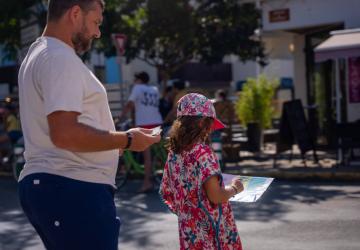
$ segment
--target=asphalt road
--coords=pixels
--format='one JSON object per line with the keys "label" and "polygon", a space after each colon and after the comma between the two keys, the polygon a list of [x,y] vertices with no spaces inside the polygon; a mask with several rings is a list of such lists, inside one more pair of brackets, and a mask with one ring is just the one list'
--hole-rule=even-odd
{"label": "asphalt road", "polygon": [[[275,180],[263,197],[257,203],[232,203],[236,221],[243,244],[243,250],[360,250],[360,183],[318,182],[299,182],[279,181]],[[116,202],[122,223],[119,241],[119,249],[132,250],[158,250],[167,249],[171,250],[179,248],[176,217],[167,211],[156,192],[147,195],[134,193],[141,183],[137,181],[131,181],[117,194]],[[44,250],[40,240],[22,213],[17,197],[17,185],[12,179],[0,178],[0,250]]]}

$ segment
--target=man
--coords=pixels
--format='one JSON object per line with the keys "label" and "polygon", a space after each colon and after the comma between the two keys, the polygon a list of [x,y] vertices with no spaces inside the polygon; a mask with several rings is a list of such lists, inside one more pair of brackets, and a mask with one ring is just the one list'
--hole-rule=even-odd
{"label": "man", "polygon": [[223,138],[223,142],[226,143],[231,144],[232,138],[232,127],[236,118],[236,116],[233,102],[232,101],[227,99],[227,93],[224,89],[220,89],[215,92],[215,96],[214,105],[216,112],[221,120],[222,121],[226,124],[226,129],[225,127],[223,131],[227,135]]}
{"label": "man", "polygon": [[29,220],[40,236],[47,249],[88,249],[117,249],[120,221],[117,217],[113,197],[114,183],[119,150],[126,148],[136,151],[142,151],[150,145],[160,140],[159,136],[150,136],[151,130],[137,128],[122,132],[116,132],[109,108],[105,89],[95,76],[85,66],[75,52],[82,53],[90,48],[92,40],[100,37],[99,27],[102,22],[103,0],[49,0],[47,25],[42,36],[32,44],[20,68],[19,79],[20,114],[25,142],[25,166],[19,178],[19,194],[22,207]]}
{"label": "man", "polygon": [[173,92],[172,94],[174,98],[173,99],[172,109],[170,110],[164,120],[164,123],[169,124],[169,123],[172,124],[172,122],[176,119],[177,103],[183,96],[187,94],[187,89],[185,89],[185,82],[181,80],[175,80],[173,84]]}
{"label": "man", "polygon": [[[135,125],[144,128],[151,129],[156,127],[162,124],[162,118],[159,109],[159,94],[158,89],[154,86],[148,85],[150,79],[149,76],[146,72],[139,72],[134,74],[134,85],[130,94],[129,99],[123,111],[120,116],[120,121],[130,110],[135,110]],[[152,191],[153,187],[152,178],[151,153],[149,148],[144,151],[144,180],[142,186],[138,192],[144,193]]]}

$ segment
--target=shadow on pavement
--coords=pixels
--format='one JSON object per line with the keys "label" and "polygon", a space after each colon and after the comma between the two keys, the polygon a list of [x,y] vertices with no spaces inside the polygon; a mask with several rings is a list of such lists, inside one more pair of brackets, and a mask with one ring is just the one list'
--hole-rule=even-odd
{"label": "shadow on pavement", "polygon": [[[310,205],[320,203],[333,198],[341,196],[346,196],[350,198],[358,199],[359,194],[340,191],[337,187],[345,184],[329,181],[308,182],[298,181],[293,181],[293,182],[277,180],[275,179],[268,189],[258,201],[254,203],[242,203],[232,202],[232,204],[234,215],[237,220],[248,221],[262,221],[260,222],[275,220],[281,220],[287,213],[291,212],[291,208],[287,204],[293,202],[309,204]],[[358,186],[360,183],[346,183],[347,186],[351,185]],[[320,184],[322,188],[316,188]],[[296,185],[292,185],[292,183],[296,183]]]}
{"label": "shadow on pavement", "polygon": [[0,249],[19,250],[38,244],[39,237],[37,235],[34,229],[31,227],[20,206],[17,193],[17,182],[10,178],[1,178],[0,203]]}
{"label": "shadow on pavement", "polygon": [[[177,222],[176,216],[171,215],[160,199],[157,190],[148,194],[138,194],[134,192],[140,187],[141,180],[128,182],[126,186],[117,193],[115,199],[118,214],[122,221],[119,242],[120,249],[122,244],[135,245],[133,249],[174,249],[172,244],[178,241]],[[275,220],[285,220],[286,215],[292,211],[291,203],[316,204],[336,198],[346,197],[352,199],[359,199],[360,191],[350,192],[341,191],[339,187],[353,185],[359,186],[359,183],[338,182],[326,181],[309,182],[299,181],[287,181],[275,180],[260,200],[255,203],[232,203],[234,213],[236,220],[254,222],[263,222]],[[17,183],[13,180],[9,178],[0,178],[0,249],[18,250],[23,249],[44,249],[33,247],[41,245],[39,238],[23,213],[18,200],[17,189]],[[164,248],[164,241],[158,240],[164,237],[172,237],[164,240],[168,245]]]}
{"label": "shadow on pavement", "polygon": [[[130,181],[121,189],[120,189],[116,196],[117,211],[122,223],[120,231],[119,247],[121,248],[121,243],[125,244],[130,242],[135,244],[140,249],[159,249],[164,246],[159,243],[154,242],[154,235],[159,234],[164,231],[167,223],[169,223],[167,215],[168,211],[166,207],[162,202],[158,193],[158,189],[154,189],[152,192],[144,194],[139,194],[135,192],[141,187],[141,181]],[[165,225],[159,228],[158,224]],[[174,223],[176,223],[176,218],[174,215]],[[150,227],[152,231],[148,231]],[[177,236],[177,232],[173,233]]]}

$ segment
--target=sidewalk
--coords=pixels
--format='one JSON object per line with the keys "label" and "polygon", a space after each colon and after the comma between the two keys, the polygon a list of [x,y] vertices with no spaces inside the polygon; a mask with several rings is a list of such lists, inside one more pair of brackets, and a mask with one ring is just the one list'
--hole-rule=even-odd
{"label": "sidewalk", "polygon": [[312,152],[308,152],[306,156],[306,167],[304,164],[299,151],[294,146],[294,152],[291,162],[290,159],[290,152],[283,153],[276,159],[276,167],[273,166],[275,149],[271,146],[259,155],[255,155],[248,152],[240,152],[241,161],[234,163],[227,163],[224,172],[232,174],[242,175],[257,176],[271,177],[279,179],[299,180],[306,179],[316,179],[346,181],[360,181],[360,164],[352,164],[348,166],[337,166],[336,161],[336,156],[335,152],[316,151],[319,161],[318,165],[314,161]]}
{"label": "sidewalk", "polygon": [[[259,155],[255,155],[248,152],[240,152],[241,161],[237,162],[227,163],[224,172],[231,174],[241,175],[258,176],[271,177],[279,179],[300,180],[318,179],[344,181],[360,181],[360,164],[347,166],[336,166],[336,154],[322,151],[317,151],[317,155],[319,160],[319,164],[314,163],[311,151],[306,156],[306,167],[304,164],[297,149],[295,148],[292,161],[289,161],[290,155],[289,153],[283,153],[278,157],[276,167],[273,166],[273,160],[274,152],[273,148],[269,147],[265,151]],[[0,167],[0,177],[12,177],[12,171],[5,171]]]}

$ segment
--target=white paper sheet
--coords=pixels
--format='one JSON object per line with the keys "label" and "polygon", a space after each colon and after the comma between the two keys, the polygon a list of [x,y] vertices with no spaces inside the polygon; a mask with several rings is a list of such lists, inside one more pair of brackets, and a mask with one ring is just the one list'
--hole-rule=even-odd
{"label": "white paper sheet", "polygon": [[227,174],[222,174],[224,183],[225,185],[229,185],[231,184],[231,180],[236,177],[240,177],[244,187],[244,190],[230,199],[230,201],[245,202],[256,202],[262,195],[267,189],[273,180],[274,178],[263,177],[247,176],[239,176]]}

